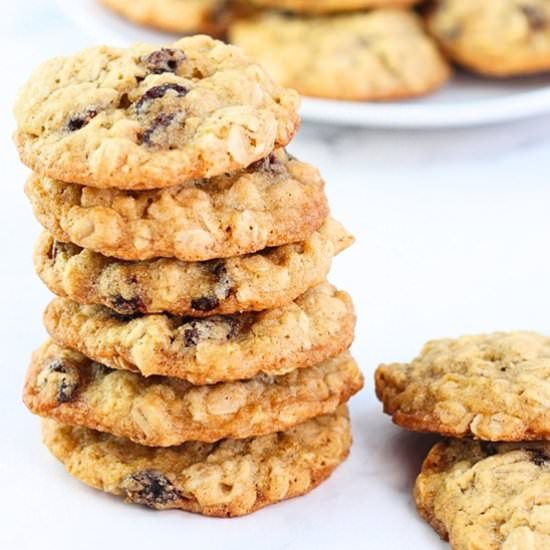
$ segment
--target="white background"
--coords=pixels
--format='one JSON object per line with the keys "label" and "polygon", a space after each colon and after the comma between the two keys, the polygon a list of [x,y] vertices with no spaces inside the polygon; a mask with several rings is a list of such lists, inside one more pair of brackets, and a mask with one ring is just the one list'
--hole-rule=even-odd
{"label": "white background", "polygon": [[305,125],[290,150],[303,159],[319,166],[326,180],[333,213],[357,236],[357,244],[335,262],[331,280],[353,294],[359,317],[354,351],[366,375],[366,389],[351,402],[355,443],[350,459],[320,488],[308,496],[272,507],[243,519],[216,520],[179,512],[158,513],[130,505],[87,488],[70,478],[41,445],[37,420],[24,409],[20,398],[22,383],[31,351],[45,338],[40,315],[50,296],[32,271],[31,252],[38,229],[22,190],[27,170],[19,164],[9,137],[13,127],[10,111],[16,90],[39,60],[95,42],[80,31],[47,0],[22,0],[3,7],[0,31],[2,69],[0,129],[1,181],[0,215],[1,311],[0,320],[2,378],[0,384],[0,548],[50,550],[116,548],[289,549],[359,548],[363,549],[446,548],[416,514],[410,488],[431,438],[407,434],[392,426],[373,395],[372,373],[378,362],[411,359],[427,339],[470,332],[520,328],[548,331],[550,312],[550,117],[508,125],[456,131],[375,131]]}

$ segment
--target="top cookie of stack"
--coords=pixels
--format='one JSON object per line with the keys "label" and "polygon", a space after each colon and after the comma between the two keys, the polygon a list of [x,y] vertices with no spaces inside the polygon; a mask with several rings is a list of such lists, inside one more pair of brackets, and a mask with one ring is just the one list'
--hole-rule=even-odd
{"label": "top cookie of stack", "polygon": [[100,188],[139,189],[166,188],[197,178],[209,178],[244,168],[268,155],[274,148],[287,145],[299,126],[297,111],[299,100],[295,92],[275,85],[262,69],[239,50],[205,36],[182,38],[170,47],[159,50],[147,45],[137,45],[130,49],[99,47],[88,49],[75,56],[56,58],[45,63],[36,71],[18,99],[15,110],[18,127],[15,139],[22,160],[40,175]]}

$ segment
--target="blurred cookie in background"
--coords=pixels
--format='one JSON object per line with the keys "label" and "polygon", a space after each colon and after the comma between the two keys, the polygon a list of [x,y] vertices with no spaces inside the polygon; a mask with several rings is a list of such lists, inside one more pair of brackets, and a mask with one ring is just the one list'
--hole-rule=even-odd
{"label": "blurred cookie in background", "polygon": [[485,75],[504,77],[537,73],[550,70],[550,3],[546,0],[487,0],[438,0],[429,11],[427,19],[429,31],[436,37],[451,59],[469,69]]}
{"label": "blurred cookie in background", "polygon": [[424,32],[421,21],[414,13],[399,9],[379,9],[374,11],[316,17],[304,17],[268,12],[236,21],[229,30],[230,41],[244,49],[260,63],[279,84],[294,88],[306,96],[352,100],[388,100],[422,95],[440,87],[450,76],[449,66],[429,36]]}
{"label": "blurred cookie in background", "polygon": [[277,9],[297,13],[305,13],[314,14],[344,12],[383,7],[410,6],[419,2],[419,0],[241,0],[242,3],[247,3],[260,8]]}
{"label": "blurred cookie in background", "polygon": [[225,33],[229,20],[229,12],[227,8],[227,0],[98,0],[103,4],[123,17],[139,24],[174,33],[185,34],[203,33],[219,37]]}

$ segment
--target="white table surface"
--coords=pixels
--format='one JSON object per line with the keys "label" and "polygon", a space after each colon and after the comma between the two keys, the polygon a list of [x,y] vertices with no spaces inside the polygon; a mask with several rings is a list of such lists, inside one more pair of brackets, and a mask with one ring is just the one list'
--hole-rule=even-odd
{"label": "white table surface", "polygon": [[16,90],[37,62],[52,55],[69,52],[93,42],[61,16],[49,0],[20,0],[2,8],[1,35],[3,78],[0,87],[0,147],[3,193],[0,202],[1,234],[0,332],[2,347],[0,487],[0,548],[10,549],[129,548],[133,549],[185,547],[228,550],[356,548],[360,549],[447,548],[416,515],[410,489],[431,438],[407,434],[392,426],[373,394],[372,372],[379,362],[410,359],[427,339],[470,332],[520,328],[548,331],[550,316],[550,116],[503,126],[464,130],[420,132],[378,131],[305,125],[289,149],[300,157],[319,166],[326,180],[333,213],[358,237],[356,245],[337,260],[330,279],[353,294],[359,317],[354,352],[366,375],[366,388],[351,403],[355,442],[350,459],[323,485],[308,496],[265,509],[249,517],[232,520],[209,519],[179,512],[158,513],[123,503],[72,480],[41,445],[37,420],[24,409],[19,396],[30,353],[46,337],[39,318],[50,296],[33,272],[30,252],[39,229],[22,190],[27,170],[19,164],[9,137],[13,127],[10,111]]}

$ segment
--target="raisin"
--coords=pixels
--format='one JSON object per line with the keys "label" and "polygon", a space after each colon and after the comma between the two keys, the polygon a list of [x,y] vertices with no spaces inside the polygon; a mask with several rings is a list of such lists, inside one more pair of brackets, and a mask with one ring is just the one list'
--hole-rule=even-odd
{"label": "raisin", "polygon": [[223,260],[214,260],[207,263],[208,268],[211,273],[219,280],[226,275],[227,272],[225,264]]}
{"label": "raisin", "polygon": [[123,109],[127,109],[131,104],[131,102],[127,93],[123,93],[119,99],[118,108]]}
{"label": "raisin", "polygon": [[160,74],[168,72],[175,73],[181,64],[186,58],[185,53],[181,50],[167,48],[163,48],[153,52],[147,56],[143,56],[141,60],[146,66],[149,71],[154,74]]}
{"label": "raisin", "polygon": [[210,262],[206,262],[205,264],[209,272],[214,276],[216,284],[214,294],[217,299],[227,299],[233,290],[233,284],[227,272],[226,266],[224,260],[215,260]]}
{"label": "raisin", "polygon": [[177,113],[172,113],[168,114],[164,113],[160,113],[153,121],[151,125],[143,134],[141,141],[141,143],[148,145],[153,145],[153,136],[156,131],[160,128],[169,126],[175,117]]}
{"label": "raisin", "polygon": [[544,11],[540,8],[536,6],[526,4],[519,7],[526,18],[528,23],[531,30],[536,31],[540,31],[545,29],[548,24],[548,20]]}
{"label": "raisin", "polygon": [[498,452],[496,445],[494,443],[487,441],[482,441],[481,440],[480,445],[482,452],[488,456],[492,456],[497,454]]}
{"label": "raisin", "polygon": [[55,388],[55,398],[58,404],[70,402],[74,397],[79,386],[80,378],[78,368],[67,362],[62,359],[56,359],[49,364],[43,372],[41,376],[41,381],[42,385],[50,385],[51,389]]}
{"label": "raisin", "polygon": [[73,399],[76,388],[76,386],[68,383],[65,379],[62,379],[59,389],[58,394],[58,403],[62,403],[69,402]]}
{"label": "raisin", "polygon": [[246,327],[250,327],[255,317],[254,315],[250,315],[238,320],[236,317],[230,317],[228,316],[224,317],[225,323],[227,327],[227,332],[226,339],[229,340],[233,338],[242,330]]}
{"label": "raisin", "polygon": [[270,153],[268,156],[253,163],[249,165],[248,169],[253,172],[263,171],[264,172],[281,172],[283,169],[283,164],[274,153]]}
{"label": "raisin", "polygon": [[134,503],[143,504],[152,508],[156,508],[178,500],[182,497],[179,492],[169,480],[160,472],[153,470],[143,470],[129,475],[122,481],[122,487],[125,492],[128,499]]}
{"label": "raisin", "polygon": [[52,372],[61,373],[65,373],[67,372],[67,368],[65,364],[62,360],[54,360],[48,367],[48,369]]}
{"label": "raisin", "polygon": [[219,306],[219,299],[214,296],[204,296],[199,298],[193,299],[191,302],[191,306],[194,310],[201,311],[211,311]]}
{"label": "raisin", "polygon": [[91,108],[82,113],[77,115],[72,116],[69,120],[67,124],[67,129],[72,132],[79,130],[85,126],[98,114],[96,110]]}
{"label": "raisin", "polygon": [[550,459],[543,449],[528,449],[531,454],[531,460],[535,465],[540,467],[548,463],[549,458]]}
{"label": "raisin", "polygon": [[90,368],[91,372],[94,377],[100,377],[105,376],[115,370],[103,364],[94,361],[90,364]]}
{"label": "raisin", "polygon": [[131,315],[137,313],[144,313],[146,309],[145,305],[142,299],[138,296],[127,299],[118,294],[111,298],[110,302],[110,306],[119,313],[123,315]]}
{"label": "raisin", "polygon": [[196,326],[192,326],[185,329],[183,334],[184,338],[184,343],[186,347],[196,346],[200,337],[198,328]]}
{"label": "raisin", "polygon": [[161,98],[168,92],[171,91],[175,92],[177,97],[184,97],[189,91],[189,89],[177,83],[167,83],[153,87],[146,91],[136,103],[135,106],[136,112],[140,112],[144,105],[153,100]]}
{"label": "raisin", "polygon": [[197,345],[201,340],[208,339],[215,341],[219,341],[230,340],[236,333],[239,324],[237,320],[230,316],[214,316],[204,319],[193,319],[184,321],[182,330],[185,346],[189,347]]}

